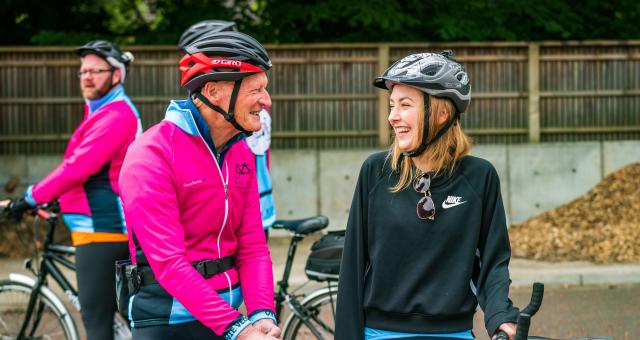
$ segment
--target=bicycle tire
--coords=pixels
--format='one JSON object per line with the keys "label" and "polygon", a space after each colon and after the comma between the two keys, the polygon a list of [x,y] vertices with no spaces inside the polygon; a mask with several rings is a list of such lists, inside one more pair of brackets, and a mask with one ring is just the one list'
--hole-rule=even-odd
{"label": "bicycle tire", "polygon": [[[309,295],[309,297],[303,300],[301,304],[303,311],[309,314],[312,326],[319,332],[323,339],[330,340],[334,338],[335,322],[335,312],[337,293],[337,287],[321,289]],[[283,340],[295,340],[318,339],[298,315],[291,314],[283,328]]]}
{"label": "bicycle tire", "polygon": [[[68,311],[61,300],[53,301],[51,297],[46,294],[40,293],[34,309],[34,313],[39,314],[39,318],[33,315],[25,334],[29,334],[33,331],[33,337],[26,337],[36,339],[53,339],[76,340],[80,338],[74,320],[70,316]],[[9,280],[4,280],[0,282],[0,339],[16,339],[26,316],[26,312],[33,287],[22,282]],[[35,332],[33,329],[34,325],[36,327]]]}

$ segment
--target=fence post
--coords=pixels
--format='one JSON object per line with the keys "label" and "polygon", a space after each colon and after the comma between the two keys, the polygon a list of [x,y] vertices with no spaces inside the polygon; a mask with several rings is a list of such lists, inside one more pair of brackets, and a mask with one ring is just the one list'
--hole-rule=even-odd
{"label": "fence post", "polygon": [[529,106],[528,110],[529,120],[529,143],[540,143],[540,103],[539,72],[540,68],[539,49],[539,44],[535,43],[530,43],[528,46],[528,93]]}
{"label": "fence post", "polygon": [[[389,111],[388,102],[388,91],[377,90],[378,104],[378,136],[379,146],[384,147],[388,147],[390,143],[390,134],[388,121],[387,119]],[[385,44],[381,44],[378,48],[378,66],[377,75],[382,75],[389,65],[389,45]]]}

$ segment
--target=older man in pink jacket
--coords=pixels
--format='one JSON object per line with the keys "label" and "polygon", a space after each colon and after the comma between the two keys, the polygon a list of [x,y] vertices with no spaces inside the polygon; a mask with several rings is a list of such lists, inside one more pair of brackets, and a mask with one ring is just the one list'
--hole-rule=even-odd
{"label": "older man in pink jacket", "polygon": [[[201,37],[186,47],[186,54],[181,61],[182,85],[190,94],[188,99],[170,103],[163,121],[150,129],[132,145],[126,156],[119,182],[121,187],[126,219],[131,238],[129,244],[132,260],[136,265],[140,285],[130,300],[129,311],[134,339],[273,339],[280,336],[274,313],[272,266],[262,227],[253,153],[243,141],[247,134],[261,129],[259,112],[270,104],[265,71],[271,67],[271,62],[264,48],[252,38],[239,32],[219,32]],[[248,316],[242,315],[237,309],[244,299]]]}

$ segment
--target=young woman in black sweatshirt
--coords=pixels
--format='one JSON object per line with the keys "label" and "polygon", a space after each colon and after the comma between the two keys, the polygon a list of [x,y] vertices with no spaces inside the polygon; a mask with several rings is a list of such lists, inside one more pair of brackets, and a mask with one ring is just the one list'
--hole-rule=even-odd
{"label": "young woman in black sweatshirt", "polygon": [[513,338],[518,311],[508,297],[510,281],[508,269],[510,249],[498,175],[488,161],[468,155],[472,144],[460,128],[460,114],[467,109],[470,99],[470,87],[468,75],[462,66],[454,60],[450,50],[440,54],[426,53],[410,55],[398,61],[375,80],[374,85],[390,91],[390,112],[388,120],[395,132],[395,140],[390,150],[371,155],[362,166],[351,207],[341,268],[336,319],[336,340],[413,338],[428,339],[473,339],[473,316],[479,303],[485,314],[485,324],[489,335],[503,329]]}

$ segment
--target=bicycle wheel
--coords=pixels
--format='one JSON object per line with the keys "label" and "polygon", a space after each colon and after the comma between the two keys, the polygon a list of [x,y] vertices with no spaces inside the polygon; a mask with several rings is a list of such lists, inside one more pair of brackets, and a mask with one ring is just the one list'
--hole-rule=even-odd
{"label": "bicycle wheel", "polygon": [[[25,335],[27,339],[57,339],[74,340],[79,339],[78,333],[73,320],[69,317],[68,312],[60,300],[56,303],[44,294],[40,293],[36,302],[31,319],[26,330]],[[0,339],[16,339],[25,318],[30,296],[32,291],[32,287],[21,282],[8,280],[0,281]]]}
{"label": "bicycle wheel", "polygon": [[311,294],[305,299],[301,303],[300,313],[307,316],[310,326],[304,323],[302,319],[295,315],[291,315],[285,324],[283,331],[283,340],[290,340],[318,339],[319,334],[321,339],[330,340],[334,338],[336,301],[337,293],[337,287],[331,287],[330,289],[326,288],[322,289]]}

